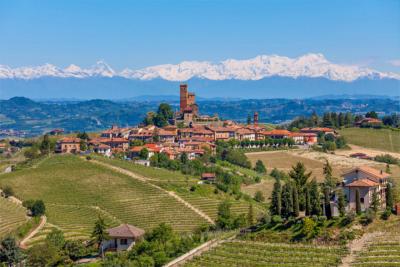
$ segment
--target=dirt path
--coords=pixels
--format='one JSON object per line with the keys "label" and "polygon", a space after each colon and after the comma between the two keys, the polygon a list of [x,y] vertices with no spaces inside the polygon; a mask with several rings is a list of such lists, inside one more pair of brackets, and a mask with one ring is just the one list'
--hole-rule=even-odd
{"label": "dirt path", "polygon": [[379,232],[375,232],[371,233],[368,233],[364,234],[361,238],[351,241],[349,245],[348,246],[349,250],[349,254],[345,257],[342,259],[342,263],[339,267],[347,267],[351,266],[351,264],[355,259],[356,254],[364,248],[367,242],[382,234]]}
{"label": "dirt path", "polygon": [[43,228],[47,221],[47,217],[44,215],[42,215],[41,218],[41,220],[38,226],[32,231],[21,241],[19,246],[24,249],[26,249],[26,242],[27,242],[33,237]]}
{"label": "dirt path", "polygon": [[145,182],[149,185],[162,191],[166,193],[192,210],[200,216],[212,224],[215,224],[214,220],[209,217],[209,216],[199,209],[195,207],[172,191],[165,190],[165,189],[159,186],[153,184],[149,181],[154,181],[154,180],[137,174],[135,173],[119,167],[92,159],[89,162],[100,165],[113,170],[117,172],[119,172],[135,179]]}

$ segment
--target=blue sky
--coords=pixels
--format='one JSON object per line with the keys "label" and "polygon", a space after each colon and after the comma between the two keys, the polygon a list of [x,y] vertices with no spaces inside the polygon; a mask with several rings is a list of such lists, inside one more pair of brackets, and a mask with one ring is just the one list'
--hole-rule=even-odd
{"label": "blue sky", "polygon": [[126,67],[135,69],[163,63],[177,63],[184,60],[199,60],[218,61],[230,58],[243,59],[262,54],[275,54],[294,57],[307,53],[323,53],[331,62],[362,65],[384,71],[400,72],[400,1],[381,0],[375,1],[362,0],[356,1],[302,1],[298,0],[240,1],[231,0],[199,1],[183,0],[145,1],[45,0],[37,1],[1,0],[0,5],[0,63],[14,67],[50,63],[63,67],[72,63],[85,67],[90,66],[101,58],[118,71]]}

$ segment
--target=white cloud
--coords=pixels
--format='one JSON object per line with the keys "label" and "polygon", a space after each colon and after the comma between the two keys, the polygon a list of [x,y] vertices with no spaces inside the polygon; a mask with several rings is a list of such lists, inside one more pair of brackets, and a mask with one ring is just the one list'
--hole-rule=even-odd
{"label": "white cloud", "polygon": [[393,59],[395,60],[390,60],[389,63],[394,66],[399,67],[400,67],[400,59]]}

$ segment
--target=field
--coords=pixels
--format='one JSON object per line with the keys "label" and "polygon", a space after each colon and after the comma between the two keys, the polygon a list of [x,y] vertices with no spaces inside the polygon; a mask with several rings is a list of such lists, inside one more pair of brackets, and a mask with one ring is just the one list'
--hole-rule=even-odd
{"label": "field", "polygon": [[338,132],[344,136],[348,143],[369,148],[379,149],[380,150],[394,152],[400,152],[400,131],[393,131],[389,129],[380,129],[358,128],[346,128]]}
{"label": "field", "polygon": [[392,266],[390,267],[400,266],[400,235],[399,231],[400,227],[400,218],[395,218],[395,216],[392,216],[391,220],[383,224],[385,225],[378,225],[374,227],[380,227],[377,230],[379,234],[375,237],[370,239],[361,251],[356,255],[355,259],[352,264],[352,266],[373,267],[378,267]]}
{"label": "field", "polygon": [[[191,191],[190,188],[193,185],[197,185],[199,179],[188,175],[184,175],[179,172],[174,172],[160,168],[146,167],[126,161],[96,157],[96,160],[111,164],[138,174],[151,178],[150,182],[166,189],[174,191],[182,198],[205,213],[211,218],[215,220],[217,216],[218,205],[224,200],[229,200],[232,204],[231,209],[233,213],[238,214],[242,213],[247,214],[249,206],[249,202],[242,200],[236,200],[232,197],[221,192],[217,194],[214,193],[214,186],[205,184],[197,186],[195,191]],[[254,205],[255,211],[259,214],[263,212],[263,208],[255,202]],[[253,172],[252,170],[248,170],[246,171]]]}
{"label": "field", "polygon": [[341,256],[345,254],[346,250],[340,247],[309,246],[294,244],[276,244],[262,243],[246,241],[227,241],[189,262],[184,266],[191,267],[200,266],[204,267],[211,266],[278,266],[337,266],[341,260]]}
{"label": "field", "polygon": [[182,232],[191,231],[207,221],[165,192],[144,182],[137,180],[104,167],[93,164],[74,156],[55,156],[45,160],[37,167],[0,175],[0,185],[11,185],[19,198],[23,200],[30,199],[42,199],[46,205],[46,212],[49,224],[63,230],[68,237],[81,238],[88,237],[99,214],[103,216],[110,225],[116,225],[120,223],[129,223],[144,229],[148,230],[162,222],[172,225],[173,229]]}
{"label": "field", "polygon": [[26,214],[26,209],[8,200],[1,197],[0,198],[0,238],[6,236],[7,234],[12,232],[27,221],[28,220]]}

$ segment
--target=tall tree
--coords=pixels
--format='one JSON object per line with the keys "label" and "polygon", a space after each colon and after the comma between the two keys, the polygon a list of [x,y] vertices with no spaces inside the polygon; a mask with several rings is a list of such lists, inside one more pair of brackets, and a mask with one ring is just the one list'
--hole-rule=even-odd
{"label": "tall tree", "polygon": [[361,206],[360,193],[358,189],[356,189],[355,192],[356,208],[356,212],[357,214],[361,214]]}
{"label": "tall tree", "polygon": [[338,208],[340,216],[343,217],[345,214],[345,208],[346,204],[344,195],[343,190],[340,189],[338,192]]}
{"label": "tall tree", "polygon": [[102,257],[104,257],[104,253],[102,244],[104,241],[109,239],[109,236],[106,229],[107,226],[104,220],[101,216],[99,216],[95,223],[93,231],[91,236],[96,244],[97,244],[98,248],[101,248],[101,253]]}
{"label": "tall tree", "polygon": [[293,215],[293,201],[292,196],[293,198],[293,191],[290,183],[286,183],[282,188],[282,209],[281,214],[286,218],[291,217],[289,216]]}
{"label": "tall tree", "polygon": [[304,189],[306,185],[308,180],[312,173],[310,172],[306,173],[306,169],[303,163],[299,162],[294,166],[293,166],[291,171],[289,172],[289,176],[293,179],[297,188],[299,196],[299,202],[300,210],[304,211],[305,207],[305,202]]}
{"label": "tall tree", "polygon": [[254,170],[259,173],[264,174],[267,172],[266,168],[264,164],[261,160],[257,160]]}
{"label": "tall tree", "polygon": [[216,220],[217,226],[221,229],[230,229],[232,228],[233,220],[231,213],[231,209],[230,211],[231,206],[230,202],[226,200],[219,204],[218,209],[218,213],[217,222]]}
{"label": "tall tree", "polygon": [[371,205],[370,204],[371,209],[375,212],[373,213],[377,213],[377,212],[380,206],[380,202],[377,190],[374,190],[373,194],[372,192]]}
{"label": "tall tree", "polygon": [[386,209],[391,211],[393,207],[394,203],[393,194],[392,184],[390,182],[387,184],[386,193]]}
{"label": "tall tree", "polygon": [[50,155],[52,147],[51,149],[51,142],[48,134],[45,134],[43,137],[43,139],[40,145],[40,150],[42,155],[46,155],[44,154]]}
{"label": "tall tree", "polygon": [[313,179],[310,184],[310,193],[311,211],[311,215],[315,215],[320,216],[322,212],[321,205],[320,193],[317,181],[314,179]]}
{"label": "tall tree", "polygon": [[310,191],[309,186],[306,186],[305,189],[305,214],[306,216],[310,216],[311,214],[311,206]]}
{"label": "tall tree", "polygon": [[332,174],[333,170],[331,165],[330,164],[328,160],[326,160],[326,161],[323,168],[323,172],[325,177],[325,181],[324,182],[325,186],[329,189],[329,193],[331,193],[331,192],[336,185],[336,183],[335,179],[334,179]]}
{"label": "tall tree", "polygon": [[276,180],[273,187],[271,204],[270,207],[270,211],[271,215],[277,215],[281,216],[282,203],[281,200],[282,189],[281,186],[280,179],[276,179]]}
{"label": "tall tree", "polygon": [[295,217],[298,217],[299,215],[299,206],[298,191],[296,186],[294,186],[293,189],[293,212]]}
{"label": "tall tree", "polygon": [[330,203],[330,192],[329,188],[325,187],[324,190],[324,208],[325,216],[329,219],[333,218],[332,217]]}

